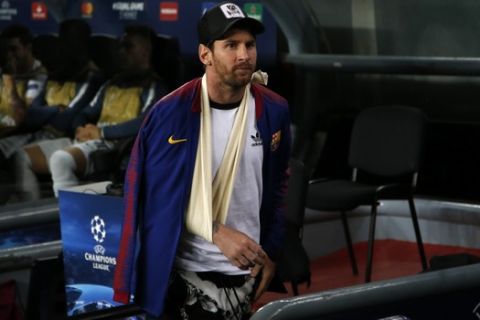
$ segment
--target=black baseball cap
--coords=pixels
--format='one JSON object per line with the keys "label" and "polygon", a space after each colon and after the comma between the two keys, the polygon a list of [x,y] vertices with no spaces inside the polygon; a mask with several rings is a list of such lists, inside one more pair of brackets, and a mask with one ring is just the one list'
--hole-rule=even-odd
{"label": "black baseball cap", "polygon": [[226,33],[228,31],[234,27],[237,27],[248,30],[254,35],[264,32],[264,25],[259,21],[249,17],[237,4],[230,2],[223,2],[216,5],[205,12],[198,24],[198,30],[199,42],[202,44],[207,45],[213,41],[221,39]]}

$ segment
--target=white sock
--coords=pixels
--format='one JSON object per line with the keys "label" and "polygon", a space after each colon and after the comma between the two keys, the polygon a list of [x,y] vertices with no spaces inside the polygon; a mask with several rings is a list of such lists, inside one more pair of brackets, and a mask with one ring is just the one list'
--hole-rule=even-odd
{"label": "white sock", "polygon": [[19,150],[13,155],[14,159],[15,174],[17,182],[17,190],[20,194],[21,199],[24,201],[30,201],[40,199],[40,186],[37,177],[35,173],[32,169],[32,165],[31,160],[27,153],[23,150]]}
{"label": "white sock", "polygon": [[49,160],[49,164],[53,182],[53,190],[56,198],[58,195],[58,190],[73,186],[78,185],[79,181],[75,174],[76,166],[75,160],[71,154],[63,150],[59,150],[54,152],[51,156]]}

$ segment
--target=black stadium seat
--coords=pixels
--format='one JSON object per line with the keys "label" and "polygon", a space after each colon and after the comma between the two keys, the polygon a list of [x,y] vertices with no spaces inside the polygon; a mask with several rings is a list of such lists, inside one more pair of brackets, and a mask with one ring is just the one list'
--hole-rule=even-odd
{"label": "black stadium seat", "polygon": [[99,34],[97,35],[92,35],[90,41],[90,45],[89,49],[91,58],[107,78],[109,78],[115,74],[118,70],[118,52],[117,54],[118,39],[112,36]]}
{"label": "black stadium seat", "polygon": [[365,109],[356,117],[351,135],[348,161],[352,169],[352,179],[318,180],[309,184],[306,207],[321,211],[340,211],[353,273],[357,275],[358,271],[347,219],[346,212],[362,205],[371,205],[367,264],[365,278],[366,283],[371,281],[371,276],[374,246],[378,199],[407,199],[410,210],[421,262],[423,270],[427,269],[427,264],[413,198],[416,186],[419,167],[421,162],[424,143],[426,120],[424,115],[419,109],[406,106],[385,106]]}
{"label": "black stadium seat", "polygon": [[[172,90],[181,85],[183,78],[183,67],[178,40],[176,38],[163,35],[157,35],[154,43],[152,59],[153,65],[155,70],[161,78],[165,80],[168,89]],[[90,57],[103,72],[108,79],[119,70],[118,65],[119,61],[117,51],[118,47],[118,39],[109,35],[96,34],[91,37],[90,44]]]}
{"label": "black stadium seat", "polygon": [[34,56],[39,59],[49,72],[55,68],[55,65],[59,59],[60,54],[59,49],[59,40],[57,35],[53,34],[44,34],[38,35],[33,39],[32,47]]}
{"label": "black stadium seat", "polygon": [[184,69],[181,57],[179,43],[177,38],[161,35],[157,35],[155,44],[153,50],[153,63],[155,70],[161,78],[165,80],[168,90],[173,90],[182,84],[183,80]]}

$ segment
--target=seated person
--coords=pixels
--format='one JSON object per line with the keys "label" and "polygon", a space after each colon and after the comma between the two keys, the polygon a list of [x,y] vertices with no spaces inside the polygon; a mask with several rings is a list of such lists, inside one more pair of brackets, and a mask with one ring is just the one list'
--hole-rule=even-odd
{"label": "seated person", "polygon": [[38,96],[44,85],[47,76],[46,70],[39,61],[33,56],[32,47],[33,38],[29,29],[21,25],[11,25],[2,31],[0,35],[0,40],[3,46],[2,50],[0,90],[0,136],[10,134],[17,125],[24,117],[26,108],[30,106],[33,100]]}
{"label": "seated person", "polygon": [[77,19],[63,21],[59,26],[59,49],[61,59],[57,60],[56,68],[50,71],[46,83],[29,107],[24,108],[23,117],[17,117],[15,125],[16,129],[13,134],[0,139],[0,164],[6,171],[1,173],[1,189],[3,196],[0,202],[8,201],[13,190],[10,185],[19,178],[11,175],[16,171],[11,169],[26,155],[22,152],[15,153],[24,146],[34,142],[68,136],[73,136],[72,122],[74,118],[93,97],[100,87],[102,80],[97,67],[88,58],[88,44],[91,32],[89,25],[85,21]]}
{"label": "seated person", "polygon": [[59,25],[59,48],[61,60],[57,64],[56,68],[48,75],[48,79],[39,94],[33,101],[31,106],[25,109],[24,117],[16,123],[18,127],[17,134],[0,139],[0,159],[7,160],[17,151],[27,144],[37,141],[62,137],[69,135],[73,136],[72,122],[74,118],[93,97],[101,85],[101,77],[97,67],[89,60],[88,51],[88,44],[91,32],[89,25],[83,20],[79,19],[65,20]]}
{"label": "seated person", "polygon": [[46,126],[52,131],[62,136],[66,134],[73,135],[72,122],[75,116],[89,103],[96,93],[104,80],[98,67],[92,61],[89,56],[89,48],[91,29],[87,22],[81,19],[68,19],[59,24],[59,54],[60,58],[50,72],[47,83],[42,92],[27,111],[26,117],[21,128],[30,131],[35,130],[42,126]]}
{"label": "seated person", "polygon": [[24,147],[25,156],[17,168],[23,178],[19,183],[19,187],[33,199],[38,198],[38,184],[34,173],[41,174],[51,173],[55,196],[60,188],[76,185],[83,176],[92,173],[92,167],[90,161],[90,154],[97,150],[106,150],[113,149],[121,139],[132,137],[136,135],[145,114],[158,98],[166,94],[166,89],[153,70],[151,60],[152,40],[154,36],[153,31],[146,26],[134,25],[126,27],[120,45],[120,65],[122,70],[103,86],[88,106],[74,119],[75,139],[63,138],[52,140],[42,141],[37,144]]}

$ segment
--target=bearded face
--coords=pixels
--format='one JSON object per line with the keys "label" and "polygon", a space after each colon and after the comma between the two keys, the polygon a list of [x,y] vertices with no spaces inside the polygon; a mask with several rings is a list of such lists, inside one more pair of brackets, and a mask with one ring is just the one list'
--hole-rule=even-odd
{"label": "bearded face", "polygon": [[213,71],[222,83],[231,87],[242,87],[250,82],[252,74],[255,70],[257,57],[256,42],[252,34],[246,31],[237,30],[224,39],[215,41],[212,48],[212,65]]}

